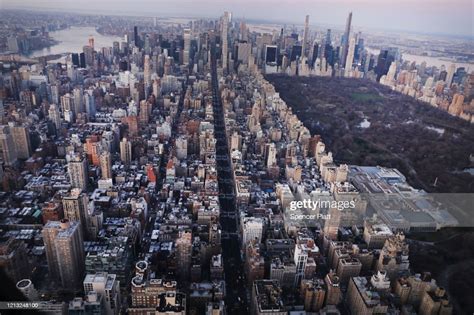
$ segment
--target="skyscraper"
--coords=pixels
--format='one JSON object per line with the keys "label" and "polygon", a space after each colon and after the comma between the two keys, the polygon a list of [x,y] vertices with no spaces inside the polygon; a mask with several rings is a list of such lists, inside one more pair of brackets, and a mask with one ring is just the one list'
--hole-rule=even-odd
{"label": "skyscraper", "polygon": [[0,157],[7,166],[13,166],[17,161],[18,156],[11,129],[9,126],[4,125],[0,125]]}
{"label": "skyscraper", "polygon": [[138,33],[138,27],[136,26],[134,26],[134,42],[136,47],[140,47],[140,39]]}
{"label": "skyscraper", "polygon": [[85,91],[84,96],[84,102],[85,110],[87,114],[88,117],[91,118],[95,117],[96,113],[96,108],[95,104],[94,91],[93,89],[89,89]]}
{"label": "skyscraper", "polygon": [[131,162],[132,158],[132,143],[127,140],[129,139],[125,138],[124,137],[120,143],[120,156],[123,163],[128,164]]}
{"label": "skyscraper", "polygon": [[27,126],[21,126],[10,123],[10,129],[12,134],[16,149],[18,158],[26,160],[31,156],[31,152],[30,135]]}
{"label": "skyscraper", "polygon": [[51,104],[48,110],[48,114],[49,118],[54,125],[57,131],[58,130],[59,130],[61,126],[61,118],[59,110],[57,105],[55,104]]}
{"label": "skyscraper", "polygon": [[379,81],[382,76],[388,73],[389,68],[392,62],[397,60],[398,58],[398,49],[396,48],[388,48],[386,49],[381,49],[379,54],[375,71],[377,75],[377,80]]}
{"label": "skyscraper", "polygon": [[350,40],[350,42],[346,60],[344,68],[345,68],[345,76],[347,77],[349,76],[352,69],[353,60],[354,60],[355,43],[355,39],[353,36]]}
{"label": "skyscraper", "polygon": [[188,65],[190,62],[189,58],[190,58],[191,37],[191,30],[189,29],[184,29],[183,35],[184,41],[183,59],[183,63],[184,65]]}
{"label": "skyscraper", "polygon": [[149,87],[151,84],[151,68],[150,57],[147,53],[144,58],[144,78],[145,88]]}
{"label": "skyscraper", "polygon": [[302,45],[302,57],[306,55],[306,47],[308,39],[309,27],[309,15],[306,15],[304,29]]}
{"label": "skyscraper", "polygon": [[111,159],[111,155],[110,152],[106,151],[105,151],[101,153],[100,158],[100,163],[102,179],[111,179],[112,177]]}
{"label": "skyscraper", "polygon": [[189,274],[191,262],[192,240],[192,236],[191,232],[187,231],[185,232],[180,232],[179,238],[176,241],[177,256],[178,268],[180,275],[185,280]]}
{"label": "skyscraper", "polygon": [[221,34],[222,50],[222,66],[224,70],[227,70],[228,60],[228,32],[229,16],[229,12],[225,11],[222,20],[222,30]]}
{"label": "skyscraper", "polygon": [[66,219],[59,221],[49,221],[44,227],[42,232],[48,266],[50,275],[60,279],[63,287],[77,289],[81,287],[82,279],[84,271],[84,252],[83,237],[79,222],[71,222]]}
{"label": "skyscraper", "polygon": [[350,12],[347,18],[346,23],[345,31],[343,35],[342,42],[342,49],[340,59],[341,65],[342,63],[343,65],[346,60],[349,47],[349,42],[350,34],[352,19],[352,12]]}
{"label": "skyscraper", "polygon": [[81,189],[75,188],[67,195],[62,197],[62,201],[64,216],[65,219],[72,221],[77,221],[81,223],[82,228],[84,232],[86,231],[88,211],[87,206],[88,208],[89,199],[87,194],[83,193]]}
{"label": "skyscraper", "polygon": [[86,191],[88,184],[88,164],[87,160],[84,156],[80,154],[74,153],[73,155],[69,156],[68,169],[70,180],[71,186],[74,188],[79,188]]}
{"label": "skyscraper", "polygon": [[446,82],[446,86],[449,88],[451,86],[456,69],[456,65],[453,63],[452,62],[448,68],[447,73],[447,74],[445,82]]}

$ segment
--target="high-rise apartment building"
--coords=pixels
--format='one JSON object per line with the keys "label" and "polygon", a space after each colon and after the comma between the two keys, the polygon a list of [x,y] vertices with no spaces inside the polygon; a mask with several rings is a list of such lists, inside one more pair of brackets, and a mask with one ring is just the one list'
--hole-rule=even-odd
{"label": "high-rise apartment building", "polygon": [[89,199],[87,193],[82,192],[82,190],[77,188],[73,188],[69,194],[62,197],[62,201],[64,216],[64,218],[70,221],[75,221],[80,222],[82,229],[85,233],[87,225],[88,207]]}
{"label": "high-rise apartment building", "polygon": [[76,289],[80,288],[82,283],[84,270],[84,252],[83,235],[79,222],[64,219],[60,221],[49,221],[44,227],[42,233],[50,276],[60,279],[63,288]]}
{"label": "high-rise apartment building", "polygon": [[16,125],[10,122],[10,129],[15,145],[18,158],[24,160],[28,159],[31,155],[31,151],[30,136],[28,128],[25,126]]}
{"label": "high-rise apartment building", "polygon": [[132,144],[127,138],[123,138],[121,142],[120,143],[120,153],[121,161],[126,164],[130,164],[130,163],[132,160]]}
{"label": "high-rise apartment building", "polygon": [[351,29],[352,17],[352,12],[350,12],[347,18],[346,23],[345,30],[343,35],[342,42],[340,60],[341,64],[345,64],[347,56],[349,47],[350,33]]}
{"label": "high-rise apartment building", "polygon": [[109,151],[104,151],[100,154],[99,161],[100,159],[100,163],[101,173],[102,179],[112,179],[112,160],[111,155]]}
{"label": "high-rise apartment building", "polygon": [[306,46],[308,41],[309,31],[309,15],[306,15],[305,20],[303,36],[302,43],[302,57],[305,56],[306,48],[307,48]]}
{"label": "high-rise apartment building", "polygon": [[225,11],[222,20],[221,42],[222,44],[222,59],[221,57],[222,62],[222,66],[224,70],[227,70],[228,62],[228,26],[230,18],[229,12]]}
{"label": "high-rise apartment building", "polygon": [[70,181],[72,188],[78,188],[82,190],[87,190],[88,182],[88,163],[86,157],[81,154],[75,153],[69,156],[68,168],[68,172],[70,179]]}
{"label": "high-rise apartment building", "polygon": [[11,166],[15,165],[18,159],[18,156],[12,132],[10,127],[6,125],[0,125],[0,157],[3,161],[6,166]]}

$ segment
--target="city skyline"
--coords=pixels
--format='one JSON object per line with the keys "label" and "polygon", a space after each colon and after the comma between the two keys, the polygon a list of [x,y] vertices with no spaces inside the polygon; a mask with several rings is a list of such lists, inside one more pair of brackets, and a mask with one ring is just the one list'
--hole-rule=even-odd
{"label": "city skyline", "polygon": [[92,13],[96,14],[141,16],[157,16],[202,18],[217,17],[224,9],[232,13],[234,18],[271,22],[303,24],[305,14],[310,16],[310,26],[319,25],[332,25],[343,26],[342,22],[349,11],[352,11],[357,18],[357,27],[362,29],[409,32],[422,34],[445,35],[452,35],[460,37],[474,37],[474,28],[473,23],[474,9],[472,1],[466,0],[449,1],[445,0],[422,0],[410,1],[406,0],[392,1],[359,0],[313,1],[306,0],[290,1],[281,1],[276,4],[272,1],[266,0],[248,1],[250,0],[230,1],[208,0],[200,1],[198,5],[189,0],[178,0],[170,4],[158,3],[148,0],[135,1],[131,7],[126,0],[112,1],[108,0],[99,2],[90,0],[84,0],[66,4],[59,0],[24,1],[17,3],[12,0],[4,0],[0,7],[4,9],[47,10],[62,12]]}
{"label": "city skyline", "polygon": [[[377,9],[373,1],[336,1],[340,9],[327,17],[345,26],[316,28],[318,17],[307,0],[296,2],[282,1],[276,13],[284,9],[299,22],[285,27],[239,19],[237,2],[209,1],[195,5],[183,0],[173,3],[213,17],[207,18],[132,16],[130,5],[128,15],[111,15],[118,2],[85,0],[67,7],[69,13],[3,9],[0,25],[0,271],[0,309],[35,310],[57,315],[95,314],[166,315],[256,315],[325,314],[344,315],[389,314],[451,315],[473,313],[474,245],[474,119],[474,43],[467,39],[365,31],[358,27],[366,18],[351,6],[355,3],[369,13]],[[252,8],[269,17],[269,0],[257,0],[240,11]],[[428,12],[437,1],[418,1],[409,15]],[[43,8],[48,4],[64,10],[57,0],[41,1]],[[392,12],[392,19],[400,23],[406,15]],[[142,0],[140,10],[157,11]],[[95,10],[94,14],[82,14],[74,7]],[[398,7],[409,4],[406,0],[397,2]]]}

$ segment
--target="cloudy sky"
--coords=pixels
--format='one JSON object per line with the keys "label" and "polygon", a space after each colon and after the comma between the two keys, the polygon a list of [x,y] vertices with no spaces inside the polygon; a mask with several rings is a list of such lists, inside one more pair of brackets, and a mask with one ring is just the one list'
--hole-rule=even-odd
{"label": "cloudy sky", "polygon": [[310,15],[311,24],[320,24],[343,25],[349,11],[353,11],[353,26],[358,27],[385,30],[404,30],[417,32],[445,34],[474,37],[474,0],[324,0],[174,0],[170,1],[154,0],[0,0],[0,8],[9,9],[16,8],[42,10],[71,11],[87,13],[145,15],[168,16],[217,17],[225,10],[231,11],[235,17],[301,24],[306,14]]}

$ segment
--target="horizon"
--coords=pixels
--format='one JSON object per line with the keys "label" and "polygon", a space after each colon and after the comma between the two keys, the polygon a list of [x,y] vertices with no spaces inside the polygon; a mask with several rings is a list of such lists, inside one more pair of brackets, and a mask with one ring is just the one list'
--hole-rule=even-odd
{"label": "horizon", "polygon": [[[378,2],[373,0],[323,0],[314,5],[309,5],[308,0],[300,0],[290,3],[282,1],[273,7],[267,16],[255,16],[264,9],[268,9],[269,0],[256,0],[251,2],[255,9],[245,11],[249,0],[224,2],[219,0],[206,0],[193,9],[193,4],[188,0],[176,0],[173,5],[152,2],[145,0],[136,1],[132,7],[127,10],[128,4],[125,0],[113,1],[105,0],[98,3],[91,0],[83,0],[79,2],[65,4],[59,0],[44,0],[38,1],[26,0],[21,3],[16,3],[12,0],[3,0],[0,9],[58,13],[71,13],[95,15],[121,16],[211,18],[218,18],[225,11],[231,12],[234,19],[259,22],[266,24],[276,23],[281,24],[303,25],[305,15],[310,15],[310,26],[335,26],[339,28],[343,27],[348,13],[353,11],[353,28],[372,31],[401,32],[423,35],[447,36],[470,39],[474,38],[474,28],[473,24],[474,8],[470,1],[462,0],[451,1],[435,0],[416,0],[415,2],[407,0]],[[386,23],[388,14],[393,21],[397,19],[398,23]],[[150,13],[150,7],[156,8],[156,13]],[[406,10],[406,5],[410,5],[411,11]],[[183,5],[175,4],[180,1]]]}

